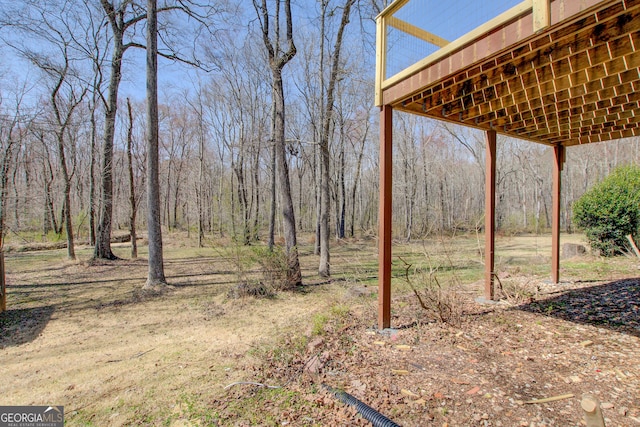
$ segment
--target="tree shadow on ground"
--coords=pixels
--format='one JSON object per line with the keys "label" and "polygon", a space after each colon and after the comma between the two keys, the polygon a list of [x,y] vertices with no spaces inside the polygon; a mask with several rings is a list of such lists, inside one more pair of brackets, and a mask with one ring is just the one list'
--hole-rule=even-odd
{"label": "tree shadow on ground", "polygon": [[536,301],[517,307],[517,309],[578,323],[597,326],[640,337],[640,278],[630,278],[597,285],[587,286],[582,288],[563,291],[558,295]]}
{"label": "tree shadow on ground", "polygon": [[19,309],[11,309],[4,312],[0,313],[0,349],[12,346],[18,346],[32,341],[36,339],[44,329],[50,320],[55,309],[54,306],[42,306],[38,307]]}

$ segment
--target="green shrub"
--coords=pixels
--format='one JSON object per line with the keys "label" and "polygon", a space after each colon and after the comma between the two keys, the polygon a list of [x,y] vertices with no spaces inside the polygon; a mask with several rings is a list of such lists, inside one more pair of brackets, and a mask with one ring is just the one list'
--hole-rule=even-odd
{"label": "green shrub", "polygon": [[640,166],[624,166],[616,169],[599,184],[595,186],[587,192],[573,204],[573,220],[576,225],[584,230],[591,247],[604,256],[611,256],[621,253],[626,244],[626,236],[630,234],[638,237],[640,229]]}

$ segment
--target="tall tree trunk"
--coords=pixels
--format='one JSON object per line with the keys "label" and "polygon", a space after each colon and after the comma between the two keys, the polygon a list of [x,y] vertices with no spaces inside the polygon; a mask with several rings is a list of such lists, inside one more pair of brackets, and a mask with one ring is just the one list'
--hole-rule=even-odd
{"label": "tall tree trunk", "polygon": [[351,193],[351,204],[352,208],[351,211],[350,232],[350,236],[353,237],[355,236],[355,225],[356,203],[357,190],[358,188],[361,172],[362,161],[364,154],[364,149],[367,138],[368,132],[368,122],[367,122],[365,131],[363,134],[361,141],[360,148],[358,152],[354,181]]}
{"label": "tall tree trunk", "polygon": [[133,115],[130,100],[131,99],[127,98],[127,106],[129,121],[129,125],[127,135],[127,153],[129,185],[130,218],[131,257],[133,259],[137,259],[137,243],[136,222],[137,210],[134,173],[133,168],[132,143],[133,137]]}
{"label": "tall tree trunk", "polygon": [[[108,91],[108,98],[105,115],[105,125],[101,179],[101,212],[96,237],[96,241],[94,249],[94,258],[108,259],[112,260],[117,258],[112,252],[110,239],[111,239],[113,211],[113,160],[115,125],[117,109],[118,92],[121,76],[122,58],[124,53],[122,19],[117,17],[113,11],[113,49],[110,80]],[[107,0],[101,0],[104,4]]]}
{"label": "tall tree trunk", "polygon": [[58,151],[59,161],[64,183],[64,189],[63,216],[63,220],[65,224],[65,229],[67,236],[67,257],[72,260],[76,260],[74,245],[73,225],[71,211],[71,200],[70,196],[71,188],[71,182],[66,163],[66,159],[63,140],[61,133],[58,137]]}
{"label": "tall tree trunk", "polygon": [[163,263],[163,253],[160,212],[159,157],[158,126],[157,59],[157,0],[147,0],[147,123],[148,127],[147,132],[148,144],[147,165],[148,229],[149,251],[149,265],[148,276],[145,287],[152,288],[161,285],[166,285]]}
{"label": "tall tree trunk", "polygon": [[260,180],[260,167],[259,169],[260,161],[260,143],[262,142],[258,141],[258,145],[255,149],[253,168],[253,197],[255,201],[255,208],[253,211],[254,216],[252,230],[252,240],[257,241],[260,239],[259,230],[260,204],[260,192],[259,188]]}
{"label": "tall tree trunk", "polygon": [[345,236],[346,203],[346,194],[345,171],[345,152],[344,141],[345,137],[344,132],[344,123],[341,124],[341,147],[339,159],[340,164],[338,173],[339,177],[339,199],[340,203],[337,221],[338,226],[337,231],[337,237],[344,240]]}
{"label": "tall tree trunk", "polygon": [[90,240],[90,245],[95,246],[96,242],[96,224],[95,189],[95,178],[96,156],[97,125],[95,116],[96,102],[97,97],[95,93],[98,89],[94,87],[94,94],[91,108],[90,125],[91,123],[90,146],[90,156],[89,179],[89,224],[90,230],[89,234]]}
{"label": "tall tree trunk", "polygon": [[51,230],[58,234],[58,225],[56,216],[52,190],[52,185],[54,178],[49,153],[44,141],[44,134],[39,136],[45,150],[45,158],[43,161],[43,169],[45,197],[44,217],[43,224],[43,234],[46,236]]}
{"label": "tall tree trunk", "polygon": [[275,232],[276,210],[277,201],[276,197],[277,167],[277,161],[275,135],[276,110],[275,101],[275,96],[272,103],[272,133],[270,154],[271,170],[270,196],[271,202],[269,220],[269,228],[268,245],[269,251],[273,251],[275,243]]}
{"label": "tall tree trunk", "polygon": [[199,146],[198,151],[199,165],[197,189],[198,227],[198,246],[199,248],[203,247],[204,239],[204,185],[205,173],[204,150],[204,136],[203,117],[201,104],[199,104],[198,114],[199,124]]}
{"label": "tall tree trunk", "polygon": [[321,202],[320,206],[321,210],[320,215],[320,257],[318,273],[322,277],[330,277],[329,226],[330,204],[330,160],[329,145],[331,124],[333,119],[334,101],[334,93],[340,71],[340,56],[344,30],[349,21],[350,11],[354,0],[345,0],[341,21],[334,46],[333,59],[327,93],[327,101],[325,106],[326,110],[323,119],[322,131],[320,143],[321,161]]}
{"label": "tall tree trunk", "polygon": [[282,69],[274,67],[273,77],[274,83],[274,93],[276,109],[275,135],[276,147],[276,157],[282,203],[283,218],[286,249],[288,260],[288,270],[286,288],[292,288],[302,284],[302,278],[298,255],[296,225],[290,182],[288,162],[286,156],[285,127],[285,114],[284,91],[282,76]]}
{"label": "tall tree trunk", "polygon": [[[290,0],[275,0],[275,9],[273,16],[267,8],[267,0],[252,0],[261,27],[263,41],[269,60],[270,69],[272,74],[273,118],[273,138],[276,164],[278,172],[282,204],[285,240],[288,268],[285,288],[292,288],[302,283],[302,278],[298,255],[296,225],[286,153],[285,128],[285,113],[284,90],[282,78],[283,67],[296,55],[296,49],[293,39],[293,27]],[[284,1],[285,27],[285,41],[280,40],[282,29],[280,24],[281,6],[281,1]],[[274,27],[270,26],[271,15],[275,20]]]}

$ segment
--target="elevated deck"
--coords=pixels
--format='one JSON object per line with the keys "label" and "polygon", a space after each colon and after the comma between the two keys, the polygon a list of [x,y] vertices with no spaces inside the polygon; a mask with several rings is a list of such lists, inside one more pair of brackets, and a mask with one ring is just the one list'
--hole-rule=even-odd
{"label": "elevated deck", "polygon": [[[378,17],[378,58],[377,105],[389,105],[396,109],[504,134],[549,145],[570,145],[609,140],[640,135],[638,111],[640,96],[640,0],[557,0],[550,2],[530,0],[520,3],[472,31],[449,43],[423,29],[418,28],[394,16],[411,2],[394,3]],[[388,28],[400,29],[423,40],[430,38],[431,43],[442,43],[437,51],[386,79],[386,65],[393,53],[388,48]]]}
{"label": "elevated deck", "polygon": [[[640,136],[640,0],[493,0],[486,2],[467,0],[396,0],[377,18],[376,85],[376,104],[381,107],[380,127],[379,302],[379,328],[390,327],[392,208],[392,110],[401,111],[481,129],[486,132],[485,231],[485,300],[494,300],[494,277],[496,147],[497,133],[553,147],[552,233],[551,280],[557,283],[559,279],[559,253],[561,174],[568,146],[631,137]],[[486,17],[486,22],[477,22],[480,15]]]}

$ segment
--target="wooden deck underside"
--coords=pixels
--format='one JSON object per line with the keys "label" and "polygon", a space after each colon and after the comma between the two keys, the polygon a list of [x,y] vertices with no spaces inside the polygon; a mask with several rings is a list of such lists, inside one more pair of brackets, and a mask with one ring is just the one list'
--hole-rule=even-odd
{"label": "wooden deck underside", "polygon": [[581,3],[575,0],[559,0],[552,3],[556,8],[555,17],[560,6],[568,17],[534,34],[531,12],[521,15],[435,62],[382,88],[382,104],[391,106],[395,109],[504,134],[549,145],[571,145],[602,141],[640,135],[640,0],[624,0],[586,1],[595,5],[578,12],[565,9]]}

